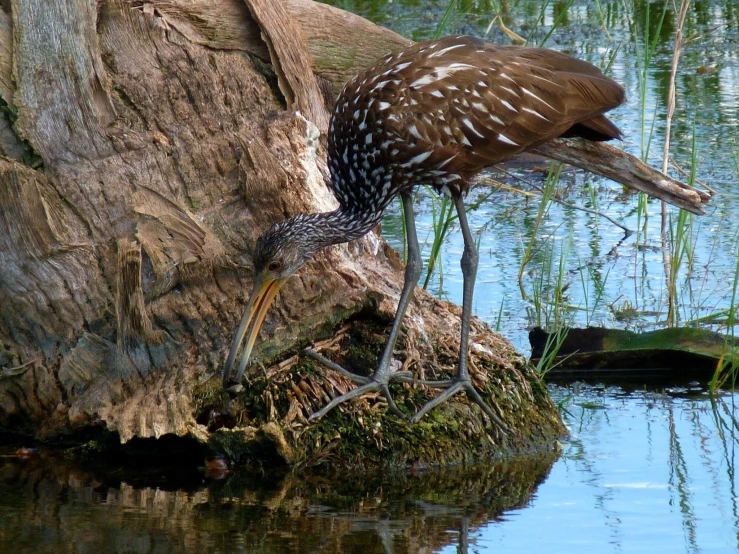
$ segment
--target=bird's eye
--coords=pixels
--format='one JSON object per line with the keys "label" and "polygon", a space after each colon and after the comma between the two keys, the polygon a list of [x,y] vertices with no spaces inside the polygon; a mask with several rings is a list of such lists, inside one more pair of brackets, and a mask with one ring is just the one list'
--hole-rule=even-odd
{"label": "bird's eye", "polygon": [[269,263],[267,267],[269,271],[274,272],[275,272],[279,271],[282,267],[282,262],[280,261],[273,261]]}

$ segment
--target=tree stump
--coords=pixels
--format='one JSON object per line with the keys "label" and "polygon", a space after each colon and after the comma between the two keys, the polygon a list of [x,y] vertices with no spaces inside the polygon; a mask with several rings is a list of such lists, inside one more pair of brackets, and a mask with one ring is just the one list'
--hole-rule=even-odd
{"label": "tree stump", "polygon": [[[402,261],[377,234],[326,251],[286,284],[270,312],[254,355],[264,365],[252,367],[244,393],[232,400],[221,389],[221,368],[252,284],[248,253],[257,236],[274,222],[300,212],[332,210],[337,204],[325,182],[325,130],[334,96],[350,75],[410,41],[348,13],[306,0],[273,3],[262,0],[81,1],[12,0],[10,13],[0,11],[0,93],[5,107],[0,124],[0,262],[0,430],[42,439],[112,434],[122,442],[171,434],[196,438],[241,460],[273,456],[290,465],[401,463],[411,458],[443,463],[549,447],[565,429],[537,374],[509,343],[478,321],[473,322],[471,370],[477,385],[512,430],[508,436],[483,431],[485,417],[462,398],[435,411],[412,429],[388,413],[380,400],[369,397],[344,406],[311,425],[306,418],[320,404],[351,386],[344,377],[305,361],[296,353],[312,341],[326,339],[324,349],[339,361],[371,371],[390,324],[402,282]],[[430,378],[454,372],[460,309],[418,290],[407,320],[399,362],[422,377]],[[418,407],[434,392],[399,384],[395,390],[401,406]],[[287,20],[295,33],[275,32]]]}

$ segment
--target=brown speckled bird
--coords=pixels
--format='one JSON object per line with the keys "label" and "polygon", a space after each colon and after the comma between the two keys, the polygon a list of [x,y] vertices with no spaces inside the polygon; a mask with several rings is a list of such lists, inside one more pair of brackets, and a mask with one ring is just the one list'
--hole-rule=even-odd
{"label": "brown speckled bird", "polygon": [[[478,394],[467,371],[468,337],[478,256],[466,217],[463,201],[472,177],[485,168],[552,139],[564,136],[577,136],[596,141],[620,138],[620,132],[603,114],[624,102],[624,89],[592,65],[552,50],[493,45],[469,36],[454,36],[417,44],[387,57],[349,81],[338,99],[331,121],[328,139],[328,162],[332,186],[341,207],[330,213],[304,214],[276,224],[258,239],[254,255],[255,286],[235,338],[223,373],[226,389],[240,383],[253,346],[269,306],[281,285],[321,248],[359,238],[376,226],[390,202],[400,194],[407,226],[408,252],[405,280],[392,330],[380,363],[372,377],[356,376],[314,353],[315,357],[352,379],[361,386],[335,399],[311,418],[321,417],[340,403],[371,391],[381,391],[393,412],[405,419],[387,389],[390,381],[413,381],[407,372],[393,372],[391,358],[404,315],[421,272],[422,263],[415,229],[411,190],[416,185],[427,184],[450,196],[456,206],[465,247],[461,262],[464,279],[460,353],[456,378],[424,383],[445,390],[410,419],[416,423],[426,412],[461,390],[504,430],[506,426]],[[235,381],[231,379],[232,368],[248,328],[249,332]]]}

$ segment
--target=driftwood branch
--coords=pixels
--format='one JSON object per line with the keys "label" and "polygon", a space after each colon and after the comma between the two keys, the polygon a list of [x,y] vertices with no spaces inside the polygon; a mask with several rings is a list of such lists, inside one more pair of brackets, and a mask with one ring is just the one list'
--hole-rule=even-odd
{"label": "driftwood branch", "polygon": [[712,198],[706,193],[690,187],[671,178],[652,168],[634,156],[606,143],[586,141],[582,139],[557,139],[536,147],[530,151],[549,158],[558,160],[613,180],[694,213],[701,214],[705,213],[704,205]]}

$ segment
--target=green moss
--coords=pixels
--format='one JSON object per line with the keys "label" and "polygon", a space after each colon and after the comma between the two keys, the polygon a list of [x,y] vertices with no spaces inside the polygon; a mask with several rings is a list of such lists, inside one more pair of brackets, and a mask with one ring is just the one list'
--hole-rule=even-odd
{"label": "green moss", "polygon": [[[515,453],[551,446],[564,430],[555,408],[549,399],[546,388],[534,369],[517,358],[515,367],[520,366],[514,374],[501,371],[490,363],[481,363],[478,367],[492,376],[480,392],[486,401],[496,405],[502,417],[513,430],[508,436],[489,424],[479,407],[470,404],[462,394],[433,410],[413,427],[390,412],[380,395],[369,395],[340,405],[318,421],[308,422],[306,418],[333,397],[352,386],[342,377],[306,358],[302,358],[297,364],[283,371],[268,369],[269,380],[262,370],[251,376],[251,382],[235,399],[221,394],[202,394],[198,403],[203,410],[217,409],[229,414],[236,426],[233,430],[216,431],[214,446],[234,460],[253,465],[268,462],[273,465],[278,457],[295,468],[327,466],[367,470],[373,467],[403,467],[415,462],[444,465],[509,457]],[[355,321],[351,329],[328,356],[348,370],[369,376],[375,369],[385,344],[387,328],[382,321]],[[402,411],[410,416],[439,392],[396,382],[391,385],[391,394]],[[456,360],[440,348],[435,354],[437,366],[440,362],[451,375],[456,369]],[[257,432],[266,425],[274,425],[271,440],[266,440]],[[528,387],[532,394],[520,393],[521,387]],[[505,391],[519,391],[513,397]],[[217,403],[210,406],[206,400]]]}

